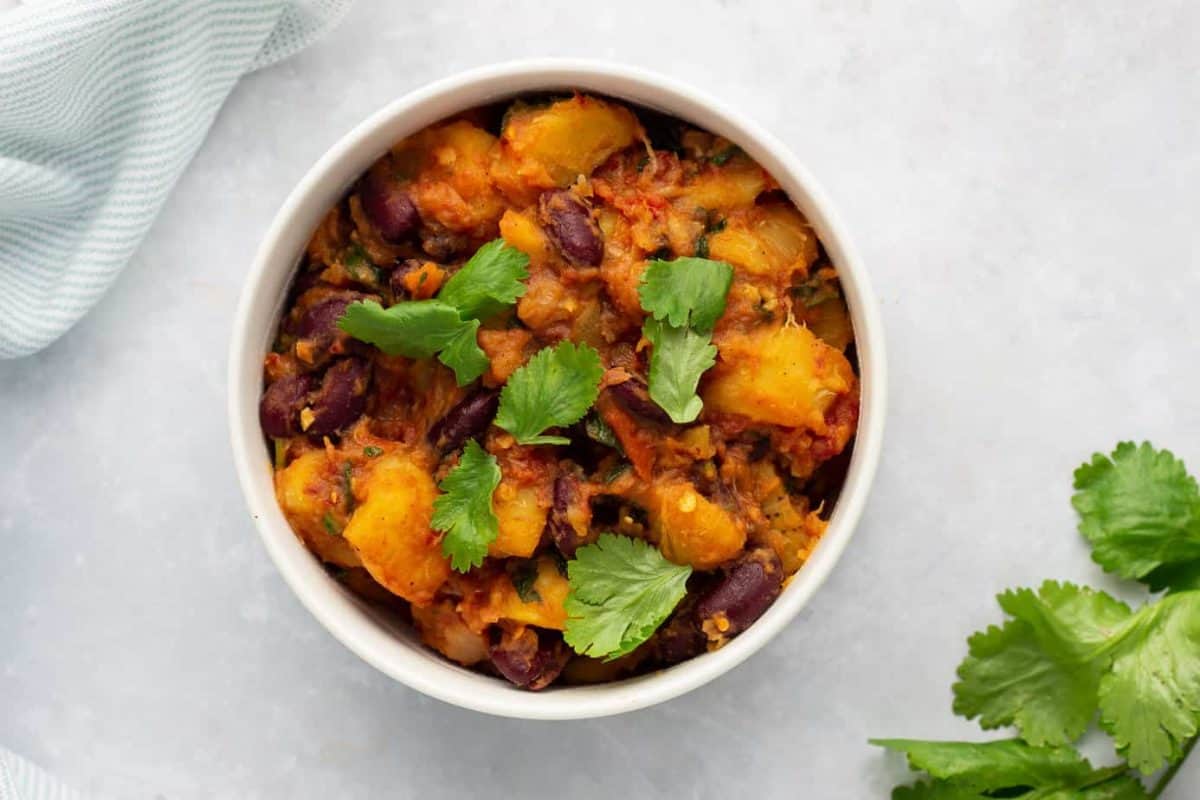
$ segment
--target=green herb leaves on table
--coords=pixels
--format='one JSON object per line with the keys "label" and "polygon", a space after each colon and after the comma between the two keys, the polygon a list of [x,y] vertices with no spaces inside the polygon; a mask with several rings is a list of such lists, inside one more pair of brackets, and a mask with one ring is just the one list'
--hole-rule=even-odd
{"label": "green herb leaves on table", "polygon": [[1161,767],[1195,731],[1200,705],[1200,593],[1174,594],[1135,612],[1103,592],[1047,581],[1037,593],[1025,588],[1000,595],[1000,606],[1013,617],[1001,628],[992,628],[970,638],[970,654],[959,669],[961,681],[955,685],[955,711],[969,718],[977,715],[985,729],[1013,723],[1031,744],[1066,744],[1082,736],[1099,708],[1101,725],[1114,737],[1119,751],[1135,767],[1148,774]]}
{"label": "green herb leaves on table", "polygon": [[692,571],[691,567],[677,565],[667,560],[657,548],[641,540],[605,533],[594,543],[581,548],[567,565],[570,590],[565,604],[567,619],[564,639],[577,653],[609,660],[628,654],[650,637],[686,594],[686,582]]}
{"label": "green herb leaves on table", "polygon": [[1071,747],[1049,748],[1032,746],[1020,740],[1002,740],[983,743],[922,741],[898,739],[875,739],[873,744],[906,754],[910,769],[927,773],[934,781],[897,789],[893,796],[897,800],[961,800],[1027,796],[1032,800],[1070,800],[1080,798],[1095,800],[1133,800],[1146,797],[1142,786],[1122,767],[1096,769]]}
{"label": "green herb leaves on table", "polygon": [[435,499],[432,527],[445,533],[442,542],[443,553],[450,559],[452,568],[463,573],[482,564],[490,544],[499,536],[498,519],[494,511],[492,501],[493,493],[501,480],[501,472],[496,460],[473,439],[467,442],[459,462],[439,484],[442,494]]}
{"label": "green herb leaves on table", "polygon": [[527,276],[528,256],[497,239],[481,247],[441,289],[436,299],[399,302],[385,309],[375,300],[352,302],[338,322],[339,327],[355,338],[374,345],[387,354],[426,359],[438,354],[439,360],[455,372],[457,383],[461,386],[472,382],[486,371],[489,361],[475,339],[481,321],[513,304],[526,290],[522,282]]}
{"label": "green herb leaves on table", "polygon": [[527,445],[548,444],[569,444],[570,440],[562,436],[542,435],[546,429],[574,424],[584,416],[598,397],[599,386],[604,370],[598,352],[588,345],[562,341],[557,346],[540,350],[524,365],[513,372],[501,392],[495,424],[511,433],[519,443]]}
{"label": "green herb leaves on table", "polygon": [[[1135,609],[1099,590],[1047,580],[1039,589],[1012,589],[997,598],[1008,619],[972,636],[954,688],[954,712],[978,720],[985,729],[1014,725],[1022,739],[982,744],[875,739],[875,744],[907,752],[911,768],[927,772],[933,781],[896,789],[894,798],[1136,798],[1158,798],[1196,742],[1200,726],[1200,591],[1195,591],[1200,564],[1200,490],[1181,462],[1168,452],[1126,442],[1108,456],[1098,454],[1076,471],[1073,503],[1080,515],[1080,531],[1093,547],[1093,559],[1106,570],[1168,593]],[[1070,748],[1096,720],[1111,737],[1124,763],[1095,771]],[[1149,775],[1167,764],[1168,768],[1148,793],[1130,769]]]}
{"label": "green herb leaves on table", "polygon": [[1200,589],[1200,490],[1181,462],[1168,451],[1156,451],[1147,443],[1137,446],[1127,441],[1119,445],[1109,458],[1099,454],[1076,470],[1073,504],[1081,518],[1080,530],[1093,546],[1093,559],[1108,572],[1147,583],[1153,589]]}
{"label": "green herb leaves on table", "polygon": [[639,292],[642,308],[651,316],[644,324],[643,333],[652,346],[648,379],[649,396],[678,424],[694,421],[702,409],[702,402],[696,392],[701,375],[715,363],[717,349],[711,343],[712,329],[724,311],[733,276],[733,269],[727,264],[702,258],[681,258],[671,261],[650,261],[642,277]]}

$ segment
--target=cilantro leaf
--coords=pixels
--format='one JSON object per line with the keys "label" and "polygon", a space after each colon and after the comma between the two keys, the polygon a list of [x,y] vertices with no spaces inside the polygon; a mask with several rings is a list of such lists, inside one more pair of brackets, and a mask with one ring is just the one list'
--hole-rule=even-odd
{"label": "cilantro leaf", "polygon": [[342,263],[346,273],[351,279],[368,286],[379,287],[381,280],[380,271],[374,266],[364,248],[359,243],[354,243],[343,252]]}
{"label": "cilantro leaf", "polygon": [[522,283],[528,276],[527,267],[529,260],[528,255],[509,245],[502,239],[496,239],[480,247],[464,266],[447,281],[438,294],[438,299],[458,309],[464,318],[482,320],[494,315],[513,303],[525,293],[527,287]]}
{"label": "cilantro leaf", "polygon": [[1020,787],[984,793],[961,787],[952,782],[937,780],[898,787],[893,791],[892,800],[993,800],[1000,797],[1013,797],[1028,800],[1148,800],[1149,796],[1142,784],[1122,767],[1114,767],[1094,772],[1081,785],[1052,788],[1034,788]]}
{"label": "cilantro leaf", "polygon": [[520,600],[524,603],[540,602],[542,598],[535,586],[539,574],[537,561],[532,559],[526,559],[510,569],[510,579]]}
{"label": "cilantro leaf", "polygon": [[501,479],[501,473],[495,457],[483,450],[474,439],[466,443],[459,464],[438,484],[443,494],[435,499],[431,527],[445,533],[442,543],[442,549],[456,571],[465,572],[480,565],[487,553],[488,545],[498,537],[498,519],[493,509],[492,496]]}
{"label": "cilantro leaf", "polygon": [[461,327],[458,332],[444,347],[439,354],[438,360],[455,371],[456,381],[459,386],[466,386],[486,372],[490,364],[486,354],[477,344],[477,334],[480,324],[478,320],[470,320]]}
{"label": "cilantro leaf", "polygon": [[672,261],[655,260],[648,263],[639,287],[640,303],[650,316],[643,325],[643,335],[652,343],[648,381],[650,397],[677,423],[692,422],[700,414],[703,404],[696,391],[701,375],[714,364],[717,350],[711,343],[710,333],[724,310],[733,275],[732,266],[703,258],[680,258]]}
{"label": "cilantro leaf", "polygon": [[511,433],[522,444],[569,444],[569,438],[541,435],[546,429],[570,425],[582,418],[597,398],[604,370],[598,352],[586,344],[577,345],[564,340],[553,348],[544,348],[511,375],[501,393],[495,424]]}
{"label": "cilantro leaf", "polygon": [[612,660],[629,653],[649,638],[686,594],[686,583],[692,571],[690,566],[677,565],[669,561],[654,547],[641,540],[605,533],[594,543],[578,549],[575,559],[568,563],[569,594],[565,602],[567,617],[564,639],[577,653]]}
{"label": "cilantro leaf", "polygon": [[620,455],[624,455],[624,450],[615,433],[599,414],[593,412],[584,419],[584,429],[586,434],[591,440],[616,450]]}
{"label": "cilantro leaf", "polygon": [[1196,590],[1200,589],[1200,561],[1189,561],[1176,564],[1165,565],[1150,572],[1142,578],[1151,591],[1157,592],[1165,590],[1178,591]]}
{"label": "cilantro leaf", "polygon": [[1088,762],[1070,747],[1049,748],[1032,746],[1018,739],[1003,740],[981,743],[949,741],[927,741],[904,739],[871,739],[872,744],[905,754],[910,768],[915,771],[924,771],[934,778],[953,781],[963,787],[980,791],[991,791],[1017,786],[1042,786],[1058,782],[1074,782],[1086,777],[1092,770]]}
{"label": "cilantro leaf", "polygon": [[1200,490],[1181,462],[1167,450],[1157,451],[1148,443],[1122,442],[1109,457],[1098,454],[1076,470],[1072,502],[1080,516],[1080,530],[1093,546],[1092,558],[1104,569],[1126,578],[1143,580],[1155,588],[1188,588],[1200,585]]}
{"label": "cilantro leaf", "polygon": [[387,354],[421,359],[439,354],[439,360],[454,371],[458,385],[463,386],[475,380],[487,370],[490,361],[475,339],[481,319],[491,316],[513,303],[525,292],[528,256],[497,239],[481,247],[442,288],[436,300],[400,302],[386,309],[373,299],[350,304],[338,322],[339,327],[355,338],[374,345]]}
{"label": "cilantro leaf", "polygon": [[980,743],[902,740],[872,740],[873,744],[907,754],[910,769],[926,772],[933,780],[906,787],[898,787],[893,794],[894,800],[983,800],[996,797],[1025,797],[1041,800],[1145,800],[1145,788],[1122,766],[1095,769],[1072,748],[1035,747],[1016,739]]}
{"label": "cilantro leaf", "polygon": [[1185,742],[1200,731],[1200,592],[1179,592],[1131,613],[1128,607],[1103,592],[1048,581],[1037,593],[1027,589],[1008,592],[999,596],[1001,606],[1012,618],[1001,628],[991,628],[970,638],[970,653],[959,669],[960,681],[954,687],[956,713],[979,718],[985,728],[1014,724],[1030,744],[1062,744],[1080,737],[1099,707],[1102,726],[1113,736],[1118,750],[1132,766],[1147,774],[1180,757]]}
{"label": "cilantro leaf", "polygon": [[722,166],[735,156],[742,152],[741,148],[736,145],[732,145],[710,157],[709,161],[713,164],[718,166]]}
{"label": "cilantro leaf", "polygon": [[643,335],[652,343],[648,379],[649,396],[677,423],[687,423],[696,420],[704,404],[696,392],[701,375],[715,363],[717,348],[712,345],[708,336],[687,328],[674,327],[658,320],[648,319],[643,326]]}
{"label": "cilantro leaf", "polygon": [[1139,610],[1116,636],[1111,669],[1101,680],[1099,694],[1102,727],[1114,738],[1118,752],[1146,775],[1159,768],[1164,760],[1174,761],[1178,759],[1187,740],[1197,735],[1200,718],[1200,592],[1184,592],[1166,597]]}
{"label": "cilantro leaf", "polygon": [[411,358],[429,358],[454,341],[470,323],[464,322],[456,308],[438,300],[402,302],[385,309],[374,299],[349,303],[337,326],[356,339],[372,344],[389,355],[399,355]]}
{"label": "cilantro leaf", "polygon": [[699,332],[707,333],[711,331],[725,309],[727,295],[732,282],[733,270],[727,263],[702,258],[684,257],[669,261],[655,260],[648,262],[638,289],[642,307],[656,320],[664,320],[674,327],[690,326]]}
{"label": "cilantro leaf", "polygon": [[1095,661],[1106,640],[1104,630],[1120,625],[1129,615],[1129,609],[1102,592],[1048,581],[1037,594],[1027,588],[1006,592],[997,598],[1002,608],[1013,617],[1000,628],[993,626],[969,638],[969,654],[958,670],[960,681],[954,685],[954,712],[969,718],[978,716],[984,729],[1016,724],[1024,739],[1034,745],[1065,745],[1082,735],[1095,715],[1101,668]]}

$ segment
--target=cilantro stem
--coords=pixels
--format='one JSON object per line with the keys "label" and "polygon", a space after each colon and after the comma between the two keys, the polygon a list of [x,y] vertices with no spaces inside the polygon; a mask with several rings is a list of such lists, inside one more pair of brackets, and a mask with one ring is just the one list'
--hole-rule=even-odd
{"label": "cilantro stem", "polygon": [[1200,738],[1200,736],[1192,738],[1184,747],[1180,758],[1164,772],[1148,795],[1150,800],[1154,800],[1160,797],[1188,757]]}

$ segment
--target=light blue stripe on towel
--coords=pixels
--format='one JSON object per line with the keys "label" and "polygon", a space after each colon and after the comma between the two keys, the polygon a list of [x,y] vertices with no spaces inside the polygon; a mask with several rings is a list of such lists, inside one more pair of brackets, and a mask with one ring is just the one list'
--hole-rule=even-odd
{"label": "light blue stripe on towel", "polygon": [[0,800],[84,800],[80,794],[64,786],[28,761],[0,748]]}
{"label": "light blue stripe on towel", "polygon": [[219,108],[241,75],[272,63],[307,45],[336,22],[351,0],[48,0],[0,15],[0,358],[18,357],[40,350],[67,330],[98,301],[136,250],[170,191],[202,141]]}

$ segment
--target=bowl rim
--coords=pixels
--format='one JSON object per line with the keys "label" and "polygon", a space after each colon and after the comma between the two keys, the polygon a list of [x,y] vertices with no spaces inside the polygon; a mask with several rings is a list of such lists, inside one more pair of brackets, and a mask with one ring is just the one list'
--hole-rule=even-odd
{"label": "bowl rim", "polygon": [[[263,238],[240,293],[230,343],[228,373],[228,413],[234,462],[245,500],[272,561],[301,602],[336,639],[381,672],[426,695],[468,709],[500,716],[530,719],[583,719],[629,712],[680,696],[731,670],[771,640],[793,620],[832,571],[855,530],[878,465],[886,407],[886,365],[881,317],[866,271],[825,191],[786,146],[744,115],[674,79],[639,68],[602,61],[571,59],[525,59],[476,68],[435,81],[387,104],[355,126],[324,153],[289,193]],[[300,229],[296,217],[326,209],[391,142],[451,114],[488,102],[531,92],[566,88],[601,93],[681,117],[735,142],[772,173],[816,230],[837,268],[851,314],[860,366],[860,419],[849,470],[826,531],[810,557],[763,616],[723,647],[666,669],[616,682],[529,692],[457,666],[401,635],[329,576],[291,530],[277,504],[257,409],[262,388],[261,363],[297,262],[313,226]]]}

